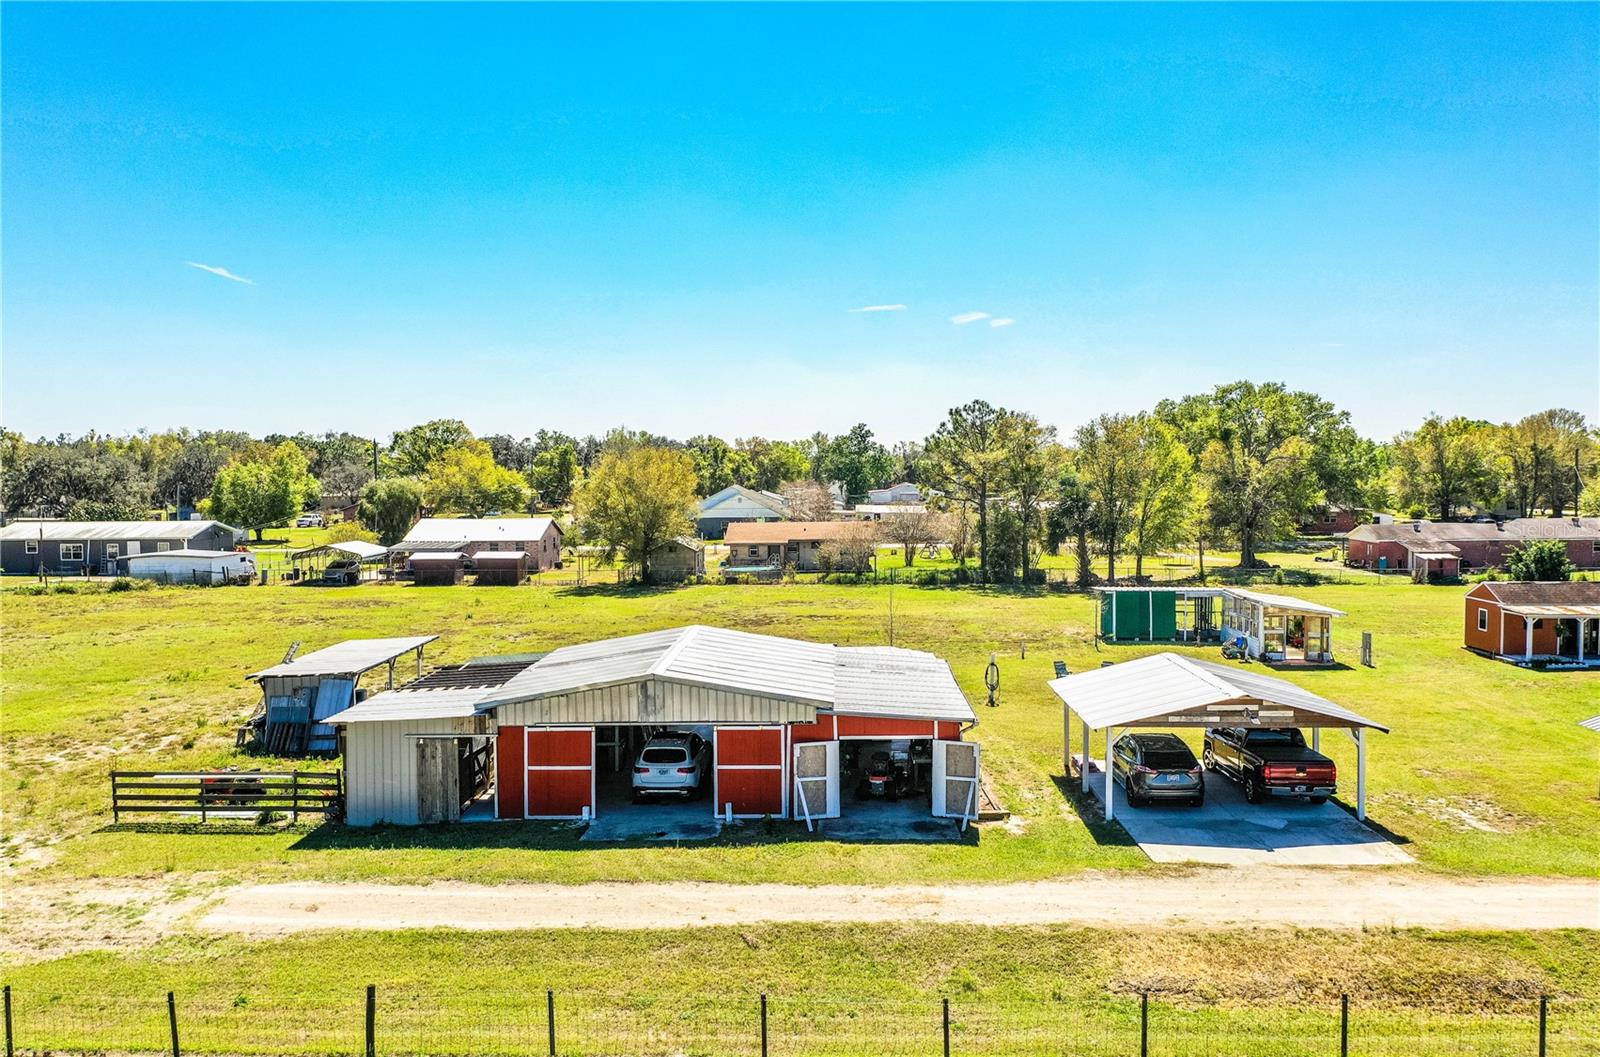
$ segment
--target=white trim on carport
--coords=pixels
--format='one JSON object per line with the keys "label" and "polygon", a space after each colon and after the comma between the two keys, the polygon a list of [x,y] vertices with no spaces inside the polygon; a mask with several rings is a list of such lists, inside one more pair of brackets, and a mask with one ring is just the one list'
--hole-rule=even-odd
{"label": "white trim on carport", "polygon": [[[1323,726],[1347,729],[1357,748],[1356,817],[1366,818],[1366,728],[1388,732],[1388,728],[1283,679],[1170,653],[1161,653],[1049,681],[1050,688],[1063,702],[1063,773],[1069,776],[1072,753],[1070,713],[1077,712],[1083,727],[1083,750],[1079,781],[1087,792],[1090,729],[1106,730],[1105,781],[1105,818],[1114,818],[1112,748],[1118,728],[1306,725],[1316,731]],[[1307,723],[1303,715],[1318,716],[1323,722]]]}

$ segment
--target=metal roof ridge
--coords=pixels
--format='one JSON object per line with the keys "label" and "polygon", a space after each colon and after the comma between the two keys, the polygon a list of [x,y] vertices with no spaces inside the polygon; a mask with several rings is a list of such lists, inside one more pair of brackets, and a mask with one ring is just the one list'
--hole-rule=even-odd
{"label": "metal roof ridge", "polygon": [[687,646],[700,637],[706,626],[699,624],[690,624],[679,627],[677,639],[669,646],[649,669],[647,675],[656,678],[664,678],[672,663]]}
{"label": "metal roof ridge", "polygon": [[1229,694],[1229,699],[1250,696],[1243,689],[1203,666],[1194,662],[1194,660],[1172,652],[1167,652],[1157,656],[1169,658],[1171,662],[1187,670],[1215,688]]}

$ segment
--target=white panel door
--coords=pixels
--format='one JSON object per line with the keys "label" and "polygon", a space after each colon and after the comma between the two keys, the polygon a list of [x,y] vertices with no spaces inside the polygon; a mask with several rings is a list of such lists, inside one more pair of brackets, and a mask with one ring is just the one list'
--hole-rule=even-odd
{"label": "white panel door", "polygon": [[838,818],[840,811],[840,769],[839,742],[835,740],[822,742],[801,742],[794,746],[795,789],[793,814],[795,818],[810,822],[821,819]]}
{"label": "white panel door", "polygon": [[978,812],[979,788],[979,746],[972,742],[936,740],[932,744],[932,814],[942,817],[961,818],[964,826],[966,822],[975,820]]}

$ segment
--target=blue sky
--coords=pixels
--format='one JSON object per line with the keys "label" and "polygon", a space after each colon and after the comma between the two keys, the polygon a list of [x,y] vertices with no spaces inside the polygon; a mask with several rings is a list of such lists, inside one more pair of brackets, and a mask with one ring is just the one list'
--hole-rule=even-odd
{"label": "blue sky", "polygon": [[1334,398],[1366,432],[1384,437],[1436,410],[1505,420],[1557,403],[1600,417],[1597,6],[450,6],[7,5],[3,7],[0,289],[4,424],[30,434],[181,426],[383,433],[429,417],[460,416],[479,432],[598,431],[617,423],[673,434],[798,436],[867,421],[886,439],[921,438],[952,405],[980,395],[1069,429],[1101,410],[1130,410],[1238,377],[1282,380]]}

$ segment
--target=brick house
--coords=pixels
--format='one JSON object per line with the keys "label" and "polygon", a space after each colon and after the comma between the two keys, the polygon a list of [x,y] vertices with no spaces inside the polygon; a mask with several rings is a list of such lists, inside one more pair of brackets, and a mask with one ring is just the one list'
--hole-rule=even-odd
{"label": "brick house", "polygon": [[1346,563],[1363,568],[1411,572],[1416,578],[1447,577],[1478,569],[1503,567],[1510,552],[1529,542],[1552,539],[1562,541],[1575,568],[1600,570],[1600,518],[1518,518],[1495,522],[1442,522],[1410,521],[1379,525],[1359,525],[1347,535]]}

